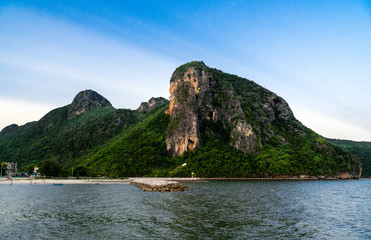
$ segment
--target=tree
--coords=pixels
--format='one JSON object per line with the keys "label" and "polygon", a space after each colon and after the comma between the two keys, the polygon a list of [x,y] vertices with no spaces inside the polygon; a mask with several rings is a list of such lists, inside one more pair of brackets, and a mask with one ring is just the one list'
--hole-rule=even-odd
{"label": "tree", "polygon": [[88,170],[85,166],[81,166],[81,165],[77,167],[76,170],[76,177],[83,177],[87,176],[88,172]]}
{"label": "tree", "polygon": [[34,172],[35,164],[28,164],[26,167],[26,172],[27,170],[28,174],[32,174]]}
{"label": "tree", "polygon": [[49,159],[44,161],[40,169],[41,174],[46,176],[49,177],[55,177],[59,175],[61,171],[61,169],[58,162],[54,159]]}

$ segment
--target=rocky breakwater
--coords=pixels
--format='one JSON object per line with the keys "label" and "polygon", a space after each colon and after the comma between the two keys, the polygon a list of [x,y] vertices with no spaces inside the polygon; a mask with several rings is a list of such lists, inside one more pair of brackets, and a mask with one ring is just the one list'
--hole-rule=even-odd
{"label": "rocky breakwater", "polygon": [[163,179],[153,178],[130,178],[129,180],[131,185],[135,186],[139,188],[144,191],[153,192],[172,192],[185,191],[190,190],[190,188],[176,181],[171,181]]}

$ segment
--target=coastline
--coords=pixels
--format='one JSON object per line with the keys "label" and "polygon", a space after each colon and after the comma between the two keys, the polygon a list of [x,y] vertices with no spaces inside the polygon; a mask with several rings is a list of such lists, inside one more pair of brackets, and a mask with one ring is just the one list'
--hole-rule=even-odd
{"label": "coastline", "polygon": [[129,184],[129,181],[126,179],[12,179],[12,181],[8,179],[2,180],[1,178],[0,183],[0,185],[35,185],[39,184],[44,185],[52,185],[57,184],[61,185],[80,184],[112,184]]}
{"label": "coastline", "polygon": [[20,184],[27,185],[36,184],[51,185],[58,184],[62,185],[77,184],[130,184],[133,182],[138,182],[145,181],[145,184],[153,185],[154,186],[160,183],[165,184],[165,182],[193,182],[216,181],[326,181],[330,180],[334,181],[347,180],[358,180],[358,178],[356,179],[328,177],[327,178],[311,177],[293,177],[259,178],[198,178],[169,178],[165,177],[161,178],[151,177],[132,177],[125,179],[34,179],[30,178],[26,179],[13,178],[12,181],[6,178],[0,178],[0,185],[22,185]]}

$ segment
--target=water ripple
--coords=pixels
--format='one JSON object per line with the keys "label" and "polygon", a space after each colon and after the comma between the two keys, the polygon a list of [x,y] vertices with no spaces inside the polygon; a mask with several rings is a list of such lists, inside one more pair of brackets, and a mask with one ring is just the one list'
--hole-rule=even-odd
{"label": "water ripple", "polygon": [[144,192],[130,185],[65,185],[61,187],[46,185],[28,185],[0,186],[1,203],[0,208],[0,228],[1,238],[8,239],[178,239],[371,239],[371,211],[371,180],[366,180],[354,181],[279,182],[205,182],[188,184],[193,190],[189,192],[165,193]]}

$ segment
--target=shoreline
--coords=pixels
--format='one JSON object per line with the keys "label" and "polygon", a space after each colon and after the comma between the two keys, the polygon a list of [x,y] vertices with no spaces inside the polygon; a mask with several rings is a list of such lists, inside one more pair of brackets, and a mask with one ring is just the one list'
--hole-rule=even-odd
{"label": "shoreline", "polygon": [[[58,184],[62,185],[77,184],[129,184],[134,181],[142,179],[146,179],[146,182],[153,182],[154,183],[159,181],[176,182],[194,182],[217,181],[327,181],[358,180],[360,179],[352,179],[330,178],[324,178],[312,177],[302,178],[298,177],[278,178],[220,178],[169,178],[165,177],[161,178],[151,177],[132,177],[125,179],[34,179],[30,178],[26,179],[18,179],[20,178],[10,180],[6,178],[0,178],[0,185],[32,185],[36,184],[51,185]],[[369,178],[363,178],[366,179],[371,179]]]}
{"label": "shoreline", "polygon": [[39,184],[44,185],[55,185],[53,184],[62,185],[83,184],[97,185],[98,184],[129,184],[129,181],[126,179],[12,179],[12,181],[8,179],[0,179],[0,185],[35,185]]}

